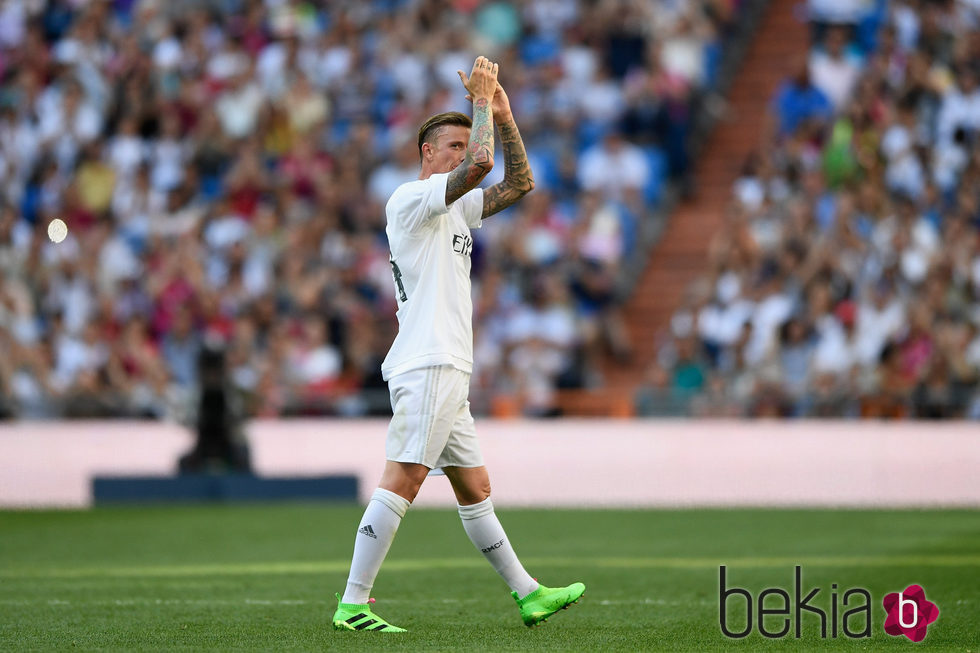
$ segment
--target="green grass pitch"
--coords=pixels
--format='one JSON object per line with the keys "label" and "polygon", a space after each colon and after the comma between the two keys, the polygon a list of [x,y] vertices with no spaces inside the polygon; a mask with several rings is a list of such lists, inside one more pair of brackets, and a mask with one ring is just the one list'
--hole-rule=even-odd
{"label": "green grass pitch", "polygon": [[[360,508],[352,505],[306,504],[115,508],[73,512],[0,512],[0,650],[218,650],[647,651],[847,651],[980,650],[980,511],[675,510],[497,510],[528,570],[547,585],[583,580],[589,589],[581,602],[535,629],[525,629],[505,586],[467,540],[454,510],[410,510],[374,588],[377,612],[410,633],[335,633],[330,627],[335,592],[342,591]],[[802,638],[764,639],[756,629],[745,639],[727,639],[719,629],[718,564],[727,564],[729,582],[757,593],[768,586],[792,590],[794,565],[802,564],[804,589],[823,588],[814,604],[829,612],[831,586],[868,588],[873,598],[871,639],[820,638],[819,619],[803,617]],[[941,611],[922,644],[884,634],[883,596],[919,582]],[[744,603],[731,611],[734,623],[745,619]]]}

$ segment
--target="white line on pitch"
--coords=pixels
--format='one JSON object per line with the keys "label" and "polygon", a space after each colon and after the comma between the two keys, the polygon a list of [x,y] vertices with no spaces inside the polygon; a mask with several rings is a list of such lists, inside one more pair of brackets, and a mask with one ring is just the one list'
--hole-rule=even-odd
{"label": "white line on pitch", "polygon": [[[616,557],[530,558],[525,560],[526,565],[539,568],[556,567],[642,569],[676,569],[707,570],[726,565],[736,568],[768,568],[791,567],[798,564],[808,567],[980,567],[980,555],[879,555],[875,556],[798,556],[707,558],[661,557]],[[301,562],[277,562],[117,567],[85,567],[54,569],[19,569],[0,571],[0,579],[90,578],[109,577],[168,577],[314,574],[347,572],[350,564],[347,559]],[[411,559],[390,560],[385,563],[385,572],[426,571],[436,569],[454,569],[483,568],[486,563],[482,558],[473,556],[468,558]]]}

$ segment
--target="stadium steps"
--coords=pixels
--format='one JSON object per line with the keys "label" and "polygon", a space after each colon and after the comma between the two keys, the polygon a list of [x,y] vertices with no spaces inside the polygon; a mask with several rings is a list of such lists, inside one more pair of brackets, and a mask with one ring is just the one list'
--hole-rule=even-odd
{"label": "stadium steps", "polygon": [[676,206],[625,308],[625,317],[635,353],[627,364],[608,359],[603,370],[605,383],[602,389],[560,392],[559,403],[564,414],[580,416],[627,416],[632,414],[632,396],[655,356],[658,334],[663,334],[673,313],[681,303],[687,287],[707,270],[707,251],[710,237],[723,226],[726,207],[731,199],[732,185],[746,156],[761,144],[765,115],[777,87],[807,55],[809,43],[808,25],[796,15],[801,4],[790,0],[772,0],[767,7],[728,95],[728,112],[708,137],[695,162],[693,195]]}

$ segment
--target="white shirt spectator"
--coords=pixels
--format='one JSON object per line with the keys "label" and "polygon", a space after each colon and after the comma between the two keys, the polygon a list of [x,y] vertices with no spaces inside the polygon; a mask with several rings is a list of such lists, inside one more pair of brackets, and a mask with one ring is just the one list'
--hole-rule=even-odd
{"label": "white shirt spectator", "polygon": [[60,243],[47,242],[43,242],[41,255],[44,265],[48,267],[56,267],[66,261],[76,261],[80,258],[82,250],[78,240],[69,228],[68,236]]}
{"label": "white shirt spectator", "polygon": [[153,53],[153,59],[154,63],[158,68],[165,69],[172,69],[178,66],[183,57],[182,47],[180,41],[176,38],[172,36],[158,42],[154,48]]}
{"label": "white shirt spectator", "polygon": [[386,160],[372,172],[368,180],[368,191],[373,199],[383,206],[399,186],[418,178],[419,157],[417,144],[412,134],[406,131],[400,131],[392,134],[392,145],[393,157]]}
{"label": "white shirt spectator", "polygon": [[559,304],[554,304],[547,307],[537,309],[526,306],[519,308],[508,325],[507,340],[512,343],[518,343],[533,339],[539,339],[559,348],[566,348],[573,345],[577,336],[577,331],[574,316],[568,308]]}
{"label": "white shirt spectator", "polygon": [[207,72],[208,76],[215,80],[222,81],[227,80],[246,71],[249,66],[249,58],[242,52],[226,48],[212,56],[207,65]]}
{"label": "white shirt spectator", "polygon": [[[17,368],[12,375],[10,382],[10,389],[12,397],[16,400],[20,410],[20,416],[28,418],[51,417],[51,410],[47,403],[46,391],[43,384],[32,371],[25,368]],[[51,375],[47,374],[49,380]]]}
{"label": "white shirt spectator", "polygon": [[98,110],[92,104],[81,98],[74,107],[68,107],[65,103],[61,102],[40,112],[40,124],[39,129],[41,138],[45,141],[52,141],[71,137],[75,144],[87,143],[99,135],[102,125],[102,119]]}
{"label": "white shirt spectator", "polygon": [[814,85],[827,96],[836,110],[840,110],[847,102],[860,76],[861,66],[857,60],[842,54],[836,57],[826,52],[816,51],[811,55],[809,65],[811,79]]}
{"label": "white shirt spectator", "polygon": [[913,284],[917,285],[924,281],[929,271],[931,262],[928,256],[920,249],[913,247],[907,247],[900,253],[900,269],[904,278]]}
{"label": "white shirt spectator", "polygon": [[111,206],[121,229],[135,235],[144,236],[149,232],[151,220],[166,209],[166,195],[150,186],[145,181],[145,187],[134,180],[120,180],[114,191]]}
{"label": "white shirt spectator", "polygon": [[129,178],[133,175],[143,160],[145,152],[144,142],[135,133],[131,134],[120,133],[112,139],[108,147],[108,161],[115,170],[119,179]]}
{"label": "white shirt spectator", "polygon": [[297,379],[302,383],[317,383],[336,379],[340,372],[342,367],[342,360],[340,355],[334,347],[323,344],[311,350],[294,356],[293,360],[294,370]]}
{"label": "white shirt spectator", "polygon": [[474,57],[467,51],[463,49],[453,49],[439,55],[433,63],[433,67],[437,82],[443,87],[451,90],[455,93],[459,87],[461,81],[456,71],[463,70],[468,73],[472,67]]}
{"label": "white shirt spectator", "polygon": [[698,314],[697,323],[698,333],[707,342],[723,346],[735,345],[741,334],[744,326],[751,318],[754,310],[754,304],[746,300],[738,299],[728,304],[712,303],[705,306]]}
{"label": "white shirt spectator", "polygon": [[[0,302],[0,329],[6,330],[9,335],[13,337],[16,342],[23,344],[32,344],[38,342],[41,335],[41,325],[35,310],[32,297],[26,285],[9,279],[6,284],[0,286],[0,293],[6,294],[6,302]],[[0,272],[3,272],[2,266]]]}
{"label": "white shirt spectator", "polygon": [[871,8],[868,0],[808,0],[807,5],[809,18],[815,21],[831,23],[843,23],[856,24]]}
{"label": "white shirt spectator", "polygon": [[11,49],[15,48],[21,44],[26,33],[27,2],[5,2],[0,9],[0,46]]}
{"label": "white shirt spectator", "polygon": [[183,178],[187,146],[178,140],[164,138],[152,143],[149,148],[151,168],[151,183],[154,189],[164,192],[171,190],[180,184]]}
{"label": "white shirt spectator", "polygon": [[910,6],[907,3],[903,2],[893,7],[892,12],[892,21],[895,27],[897,39],[902,49],[907,52],[914,50],[918,41],[920,31],[921,23],[917,9]]}
{"label": "white shirt spectator", "polygon": [[980,372],[980,333],[968,344],[964,355],[965,361],[977,371]]}
{"label": "white shirt spectator", "polygon": [[[611,264],[615,264],[620,261],[623,253],[624,246],[621,221],[616,207],[607,203],[601,206],[590,216],[588,225],[578,242],[579,252],[586,258],[590,260],[602,261]],[[556,241],[554,246],[560,249],[561,243]],[[555,256],[561,256],[560,251],[550,259],[555,261]]]}
{"label": "white shirt spectator", "polygon": [[317,59],[315,68],[316,72],[314,79],[317,86],[321,88],[330,88],[340,83],[350,72],[355,57],[347,45],[336,45],[324,49]]}
{"label": "white shirt spectator", "polygon": [[98,343],[88,342],[79,337],[63,334],[58,339],[55,346],[55,369],[52,380],[56,386],[63,390],[71,386],[80,372],[94,370],[101,366],[106,360],[105,347]]}
{"label": "white shirt spectator", "polygon": [[649,181],[651,172],[646,158],[640,148],[624,141],[618,134],[610,134],[604,141],[586,150],[580,158],[578,168],[578,180],[585,191],[601,190],[609,199],[622,200],[625,191],[630,190],[641,191]]}
{"label": "white shirt spectator", "polygon": [[561,65],[566,79],[578,84],[583,84],[592,80],[598,69],[597,55],[593,49],[577,45],[573,45],[563,49],[561,55]]}
{"label": "white shirt spectator", "polygon": [[889,164],[886,170],[885,178],[888,188],[893,191],[903,193],[912,198],[920,198],[926,186],[926,173],[919,158],[911,151],[906,151],[903,155]]}
{"label": "white shirt spectator", "polygon": [[400,166],[393,162],[388,162],[374,170],[369,179],[368,189],[372,198],[383,205],[394,191],[403,184],[418,178],[418,165],[414,164],[410,166]]}
{"label": "white shirt spectator", "polygon": [[525,5],[524,14],[527,20],[535,26],[540,33],[556,32],[560,33],[567,26],[575,24],[579,14],[579,8],[578,3],[565,0],[533,0]]}
{"label": "white shirt spectator", "polygon": [[299,72],[295,66],[290,65],[290,59],[289,45],[284,42],[274,41],[264,47],[257,57],[255,66],[256,76],[260,83],[265,96],[274,101],[280,100],[288,93],[295,76]]}
{"label": "white shirt spectator", "polygon": [[13,180],[8,173],[4,178],[13,181],[17,181],[21,184],[26,180],[26,176],[34,165],[39,154],[38,142],[40,138],[39,129],[34,126],[31,120],[6,121],[0,122],[0,149],[9,169],[15,167],[18,173],[23,179]]}
{"label": "white shirt spectator", "polygon": [[968,25],[971,30],[975,30],[980,28],[980,0],[957,0],[957,19],[964,24]]}
{"label": "white shirt spectator", "polygon": [[430,79],[427,68],[427,62],[421,57],[412,52],[399,51],[393,53],[387,65],[398,88],[412,106],[422,106],[430,93],[429,83]]}
{"label": "white shirt spectator", "polygon": [[735,180],[733,191],[736,198],[742,206],[751,212],[755,212],[761,208],[766,197],[766,189],[764,183],[757,176],[742,176]]}
{"label": "white shirt spectator", "polygon": [[911,197],[919,197],[926,187],[926,174],[921,162],[913,150],[913,141],[912,134],[906,126],[900,123],[895,123],[887,129],[882,139],[881,146],[882,151],[888,160],[885,176],[885,180],[888,188],[894,191],[904,193]]}
{"label": "white shirt spectator", "polygon": [[533,339],[519,345],[512,350],[508,359],[510,366],[518,374],[517,382],[522,393],[522,400],[525,410],[533,414],[550,409],[553,405],[556,377],[561,371],[564,365],[564,357],[563,353],[537,339]]}
{"label": "white shirt spectator", "polygon": [[225,251],[234,244],[247,239],[251,229],[248,223],[238,215],[230,214],[211,220],[204,231],[204,239],[211,251],[206,264],[206,274],[213,286],[220,287],[227,281],[228,271],[228,264],[225,257]]}
{"label": "white shirt spectator", "polygon": [[934,148],[932,161],[933,173],[933,180],[938,187],[944,191],[950,191],[956,186],[961,174],[969,160],[968,152],[962,145],[952,142],[939,141]]}
{"label": "white shirt spectator", "polygon": [[869,301],[865,300],[858,303],[856,315],[856,351],[858,359],[864,366],[876,365],[886,344],[899,336],[905,326],[906,320],[906,313],[903,303],[896,296],[883,302]]}
{"label": "white shirt spectator", "polygon": [[[586,82],[584,88],[579,89],[577,97],[582,114],[587,118],[598,123],[607,125],[611,124],[621,116],[625,106],[625,102],[621,85],[611,78],[605,77]],[[567,82],[564,86],[568,88]]]}
{"label": "white shirt spectator", "polygon": [[752,334],[746,346],[745,354],[747,363],[751,365],[761,364],[770,354],[775,343],[778,328],[789,319],[793,311],[794,303],[791,297],[781,292],[773,292],[757,303],[751,317],[752,325]]}
{"label": "white shirt spectator", "polygon": [[136,278],[140,274],[141,266],[139,260],[121,235],[115,234],[107,240],[100,250],[98,276],[98,284],[103,291],[109,293],[114,291],[119,280]]}
{"label": "white shirt spectator", "polygon": [[252,133],[257,123],[258,115],[264,99],[262,92],[258,85],[251,81],[243,81],[239,86],[233,87],[219,97],[215,107],[221,126],[226,134],[234,138],[242,138]]}
{"label": "white shirt spectator", "polygon": [[873,228],[871,235],[871,243],[875,250],[881,260],[883,266],[886,267],[895,260],[895,254],[893,246],[894,239],[899,227],[899,219],[894,215],[889,215],[880,218]]}
{"label": "white shirt spectator", "polygon": [[701,86],[704,80],[705,68],[705,45],[703,40],[690,33],[681,33],[668,38],[663,44],[661,52],[661,62],[665,70],[671,74],[682,78],[694,86]]}
{"label": "white shirt spectator", "polygon": [[913,224],[911,233],[913,246],[920,250],[929,257],[939,251],[941,243],[941,236],[934,223],[923,216],[919,216]]}
{"label": "white shirt spectator", "polygon": [[92,292],[86,279],[77,273],[70,278],[63,278],[53,289],[53,301],[60,311],[66,331],[73,334],[79,333],[88,322],[94,307],[94,300]]}
{"label": "white shirt spectator", "polygon": [[945,143],[952,142],[955,130],[960,127],[975,131],[980,130],[980,87],[966,93],[957,87],[951,87],[943,98],[937,119],[937,135],[940,142]]}
{"label": "white shirt spectator", "polygon": [[818,374],[829,373],[842,377],[847,375],[855,364],[859,362],[858,350],[854,338],[849,337],[844,327],[836,317],[829,315],[824,315],[816,321],[817,342],[814,353],[813,362],[814,372]]}

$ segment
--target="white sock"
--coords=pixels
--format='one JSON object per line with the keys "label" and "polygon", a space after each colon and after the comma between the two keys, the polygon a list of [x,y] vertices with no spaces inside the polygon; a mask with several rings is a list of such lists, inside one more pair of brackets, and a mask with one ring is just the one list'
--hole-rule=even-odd
{"label": "white sock", "polygon": [[466,506],[459,505],[458,509],[464,529],[476,548],[481,551],[496,571],[505,581],[512,591],[516,592],[520,599],[537,589],[538,584],[525,570],[518,559],[495,513],[491,500],[488,498],[477,504]]}
{"label": "white sock", "polygon": [[356,604],[366,604],[377,574],[393,540],[401,520],[411,504],[408,500],[390,491],[379,488],[374,492],[370,501],[358,526],[350,572],[342,602]]}

